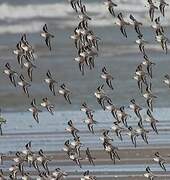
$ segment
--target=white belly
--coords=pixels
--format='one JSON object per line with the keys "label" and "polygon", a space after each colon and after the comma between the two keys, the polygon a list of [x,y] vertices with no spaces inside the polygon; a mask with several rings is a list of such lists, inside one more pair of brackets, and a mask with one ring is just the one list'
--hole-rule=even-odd
{"label": "white belly", "polygon": [[28,62],[24,62],[24,66],[28,68],[29,67],[29,63]]}
{"label": "white belly", "polygon": [[101,94],[95,92],[94,95],[98,98],[102,97],[101,96]]}
{"label": "white belly", "polygon": [[64,93],[64,90],[59,90],[59,94],[64,95],[65,91]]}
{"label": "white belly", "polygon": [[86,37],[90,40],[93,40],[93,37],[90,35],[89,35]]}
{"label": "white belly", "polygon": [[150,174],[149,173],[145,173],[144,176],[144,177],[149,178],[150,176]]}
{"label": "white belly", "polygon": [[52,81],[48,78],[46,78],[45,81],[46,83],[50,83]]}
{"label": "white belly", "polygon": [[150,94],[146,93],[142,95],[144,96],[143,97],[147,99],[149,96],[149,95]]}
{"label": "white belly", "polygon": [[74,160],[75,159],[74,155],[70,155],[70,159]]}
{"label": "white belly", "polygon": [[46,36],[46,33],[41,33],[41,36],[45,38],[46,38],[47,34]]}
{"label": "white belly", "polygon": [[22,45],[23,50],[28,51],[29,50],[28,46],[23,45],[23,47]]}
{"label": "white belly", "polygon": [[15,158],[13,159],[17,164],[19,162],[19,158]]}
{"label": "white belly", "polygon": [[164,79],[164,83],[169,85],[170,83],[170,82],[167,78],[165,81]]}
{"label": "white belly", "polygon": [[68,152],[68,148],[65,147],[64,146],[63,151]]}
{"label": "white belly", "polygon": [[134,104],[130,104],[129,107],[134,110],[135,109],[135,105]]}
{"label": "white belly", "polygon": [[70,36],[70,38],[75,40],[76,39],[77,39],[75,35],[71,35],[73,36]]}
{"label": "white belly", "polygon": [[141,44],[142,43],[141,39],[137,39],[136,42],[137,44]]}
{"label": "white belly", "polygon": [[28,111],[33,112],[35,110],[33,108],[29,108]]}
{"label": "white belly", "polygon": [[150,122],[151,121],[150,117],[147,117],[145,120],[145,121]]}
{"label": "white belly", "polygon": [[19,50],[14,50],[13,53],[17,55],[19,54]]}
{"label": "white belly", "polygon": [[140,75],[139,76],[143,73],[140,71],[136,71],[136,75]]}
{"label": "white belly", "polygon": [[66,131],[71,132],[71,128],[66,128]]}
{"label": "white belly", "polygon": [[14,171],[15,170],[14,167],[10,167],[9,170],[10,171]]}
{"label": "white belly", "polygon": [[87,125],[88,123],[89,125],[90,121],[89,119],[85,119],[84,121]]}
{"label": "white belly", "polygon": [[104,138],[102,137],[98,138],[102,141],[104,141]]}
{"label": "white belly", "polygon": [[24,85],[22,81],[19,81],[18,84],[19,86],[23,86]]}
{"label": "white belly", "polygon": [[147,65],[148,63],[145,61],[142,62],[143,65]]}
{"label": "white belly", "polygon": [[8,69],[4,70],[4,73],[8,75],[10,75],[10,70],[6,70]]}
{"label": "white belly", "polygon": [[112,130],[115,131],[116,131],[117,127],[116,126],[112,126]]}
{"label": "white belly", "polygon": [[106,146],[105,150],[109,152],[111,151],[111,147],[110,146]]}
{"label": "white belly", "polygon": [[159,158],[157,157],[156,157],[152,159],[156,162],[159,162]]}
{"label": "white belly", "polygon": [[70,143],[73,147],[74,147],[78,144],[74,141]]}
{"label": "white belly", "polygon": [[75,61],[80,62],[80,57],[78,57],[74,59]]}
{"label": "white belly", "polygon": [[139,80],[139,76],[134,76],[133,78],[138,81]]}
{"label": "white belly", "polygon": [[101,78],[106,79],[107,79],[107,76],[105,74],[101,74]]}
{"label": "white belly", "polygon": [[106,106],[105,106],[107,110],[111,111],[112,110],[112,106],[108,105]]}
{"label": "white belly", "polygon": [[37,161],[42,162],[43,160],[43,158],[41,157],[37,157]]}

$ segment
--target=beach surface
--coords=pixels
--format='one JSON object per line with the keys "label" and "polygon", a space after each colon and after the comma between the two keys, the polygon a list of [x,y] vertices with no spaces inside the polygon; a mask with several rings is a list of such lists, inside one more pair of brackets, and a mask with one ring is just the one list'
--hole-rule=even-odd
{"label": "beach surface", "polygon": [[[32,142],[32,151],[38,152],[41,148],[51,161],[48,163],[50,171],[52,171],[59,167],[68,173],[68,177],[65,179],[79,179],[83,176],[83,172],[89,169],[92,175],[96,175],[97,179],[105,179],[103,180],[118,179],[132,180],[139,179],[145,179],[143,175],[145,171],[146,166],[149,166],[157,177],[156,179],[161,179],[168,180],[170,177],[170,143],[169,139],[170,135],[170,123],[166,114],[167,108],[159,108],[155,110],[155,116],[158,120],[159,118],[158,129],[159,134],[154,133],[150,125],[151,124],[144,123],[145,128],[149,131],[148,138],[149,144],[144,143],[141,137],[137,137],[137,147],[135,148],[132,143],[130,137],[127,136],[126,132],[122,132],[123,141],[120,141],[112,130],[110,134],[114,140],[113,145],[119,148],[118,153],[120,157],[120,161],[117,159],[115,164],[110,158],[108,153],[103,150],[103,145],[99,139],[102,135],[102,129],[111,129],[113,122],[112,115],[108,112],[97,110],[95,111],[94,116],[98,123],[94,127],[95,134],[91,134],[88,130],[87,126],[83,122],[85,115],[79,111],[57,111],[53,116],[46,112],[40,113],[40,122],[38,125],[32,117],[31,113],[15,113],[17,112],[6,113],[5,118],[8,119],[8,123],[3,126],[3,135],[0,139],[2,144],[1,148],[1,152],[5,155],[4,162],[0,167],[4,172],[6,176],[9,172],[9,167],[14,163],[13,159],[15,156],[16,151],[21,151],[26,148],[23,146],[30,141]],[[81,155],[83,159],[81,160],[82,168],[80,168],[72,161],[68,158],[67,154],[63,151],[64,143],[68,139],[72,141],[73,139],[70,134],[65,131],[65,127],[67,127],[67,120],[72,119],[75,125],[80,131],[78,134],[81,138],[81,141],[83,145],[81,149]],[[166,160],[166,164],[167,172],[163,172],[159,165],[153,161],[154,153],[158,151]],[[85,151],[88,146],[92,155],[92,156],[96,158],[95,162],[95,166],[89,164],[85,158]],[[31,168],[25,165],[25,170],[31,174],[34,179],[39,174],[32,166]],[[137,127],[137,120],[135,117],[127,120],[130,126]],[[143,110],[142,117],[145,118],[145,110]]]}

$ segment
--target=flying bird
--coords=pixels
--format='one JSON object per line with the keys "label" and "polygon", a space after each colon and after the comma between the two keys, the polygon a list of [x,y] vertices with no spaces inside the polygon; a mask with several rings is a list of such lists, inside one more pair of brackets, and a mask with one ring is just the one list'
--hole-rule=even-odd
{"label": "flying bird", "polygon": [[53,79],[52,75],[49,69],[46,74],[47,78],[44,79],[44,80],[48,85],[50,90],[53,94],[55,96],[56,95],[55,90],[55,86],[54,85],[58,82],[54,79]]}
{"label": "flying bird", "polygon": [[103,3],[107,6],[107,8],[112,16],[115,17],[116,16],[114,11],[114,7],[118,7],[116,6],[118,5],[113,2],[111,1],[113,0],[108,0]]}
{"label": "flying bird", "polygon": [[166,163],[165,159],[161,156],[159,152],[157,152],[153,155],[157,156],[153,158],[154,161],[159,163],[160,167],[166,172],[165,163]]}
{"label": "flying bird", "polygon": [[15,78],[18,77],[18,73],[12,69],[9,63],[6,63],[5,66],[6,68],[3,72],[7,75],[8,75],[10,80],[12,84],[16,87],[16,82]]}
{"label": "flying bird", "polygon": [[52,115],[54,114],[54,110],[52,109],[54,109],[54,105],[52,104],[51,103],[48,99],[47,97],[46,97],[42,99],[43,103],[42,101],[40,105],[41,105],[41,106],[46,108],[48,112]]}
{"label": "flying bird", "polygon": [[48,32],[47,24],[46,23],[43,27],[43,33],[42,31],[41,36],[45,38],[45,40],[46,44],[50,51],[51,51],[51,38],[54,38],[54,34],[53,36],[52,34]]}
{"label": "flying bird", "polygon": [[105,66],[104,68],[103,66],[102,71],[101,77],[103,80],[104,78],[106,82],[110,89],[111,88],[113,90],[112,80],[114,79],[112,75],[109,73],[108,72]]}
{"label": "flying bird", "polygon": [[158,7],[154,5],[153,1],[152,0],[148,0],[149,6],[149,15],[152,22],[153,22],[155,10],[159,8]]}
{"label": "flying bird", "polygon": [[30,96],[28,90],[28,89],[31,85],[31,84],[27,82],[22,74],[19,76],[20,80],[18,83],[18,85],[22,87],[25,94],[29,97]]}
{"label": "flying bird", "polygon": [[120,30],[124,37],[125,36],[127,38],[126,28],[125,30],[126,26],[130,25],[130,23],[125,21],[123,17],[122,13],[119,13],[117,17],[119,21],[116,21],[116,23],[119,27],[120,25]]}
{"label": "flying bird", "polygon": [[64,83],[60,86],[61,90],[60,88],[58,92],[59,92],[59,94],[63,95],[66,101],[70,104],[71,104],[70,96],[71,92],[66,86]]}
{"label": "flying bird", "polygon": [[160,0],[159,8],[162,15],[165,16],[165,7],[170,5],[163,0]]}
{"label": "flying bird", "polygon": [[43,112],[37,108],[35,99],[33,99],[31,103],[31,107],[28,109],[31,113],[32,111],[33,118],[37,121],[35,122],[39,123],[39,115],[38,117],[39,113],[39,112]]}

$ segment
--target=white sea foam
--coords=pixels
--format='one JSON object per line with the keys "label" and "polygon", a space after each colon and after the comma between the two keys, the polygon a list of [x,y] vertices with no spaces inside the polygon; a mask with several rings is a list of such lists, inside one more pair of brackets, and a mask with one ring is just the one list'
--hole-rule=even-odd
{"label": "white sea foam", "polygon": [[36,5],[37,4],[31,5],[26,5],[22,6],[18,5],[16,6],[4,3],[0,5],[0,10],[1,14],[0,19],[27,19],[37,17],[64,17],[68,16],[68,14],[72,12],[72,9],[67,5],[63,3],[48,4]]}
{"label": "white sea foam", "polygon": [[1,25],[0,30],[0,34],[4,34],[7,33],[11,34],[22,33],[30,33],[39,32],[42,28],[42,27],[45,23],[46,22],[38,21],[33,21],[24,23],[19,24],[7,25]]}
{"label": "white sea foam", "polygon": [[[20,5],[13,5],[5,3],[4,3],[0,5],[0,10],[1,14],[0,19],[10,18],[11,19],[18,19],[22,18],[24,19],[38,17],[65,17],[71,15],[69,14],[74,12],[72,9],[70,4],[68,3],[62,3],[44,4],[40,4]],[[137,2],[134,0],[132,0],[131,3],[127,2],[129,3],[122,2],[124,3],[118,3],[118,7],[115,8],[116,10],[121,11],[142,12],[146,12],[147,10],[148,9],[144,7],[144,3],[143,0]],[[108,13],[104,4],[104,3],[100,2],[86,3],[87,11],[90,13],[98,13],[102,15]]]}
{"label": "white sea foam", "polygon": [[[4,3],[0,5],[0,10],[1,14],[0,19],[27,19],[37,17],[49,17],[47,18],[54,17],[70,17],[70,13],[74,13],[69,3],[64,3],[44,4],[16,5],[12,5]],[[145,1],[141,0],[132,0],[130,1],[124,1],[121,3],[119,2],[117,7],[114,9],[118,12],[122,11],[132,13],[143,13],[143,17],[145,13],[148,13],[148,8],[144,6],[148,4]],[[103,15],[107,15],[108,11],[103,3],[99,1],[100,2],[90,3],[85,3],[87,8],[87,12],[97,14],[96,17],[97,18],[103,17]],[[166,18],[168,21],[170,14],[170,7],[166,7]]]}
{"label": "white sea foam", "polygon": [[[33,4],[35,5],[23,5],[25,6],[18,5],[16,6],[4,3],[0,5],[0,10],[1,14],[0,19],[7,19],[5,18],[14,19],[25,19],[37,17],[68,17],[73,11],[69,3],[68,4],[64,3],[45,4],[39,5]],[[105,14],[107,14],[107,11],[105,7],[102,3],[98,2],[100,3],[90,3],[86,4],[87,10],[90,13],[98,13],[102,15]],[[118,6],[117,10],[125,11],[140,12],[146,11],[146,9],[140,6],[133,5],[125,5],[121,4],[123,5]]]}
{"label": "white sea foam", "polygon": [[[0,34],[7,33],[20,33],[27,32],[27,33],[40,31],[44,23],[41,18],[54,18],[54,23],[60,28],[69,27],[73,27],[78,22],[78,18],[76,13],[74,12],[69,3],[63,2],[64,3],[42,4],[13,5],[5,3],[0,4],[0,13],[1,11],[0,20],[8,23],[1,24]],[[146,1],[140,0],[133,0],[129,1],[123,0],[118,2],[118,7],[115,8],[116,15],[117,14],[122,11],[124,18],[128,21],[130,21],[129,16],[132,13],[138,20],[142,22],[144,26],[150,26],[151,24],[148,13],[148,8],[144,6],[147,4]],[[99,2],[85,3],[86,5],[88,14],[92,17],[92,22],[91,20],[90,25],[100,27],[111,26],[115,25],[116,18],[112,18],[107,9],[103,3],[99,1]],[[162,24],[167,26],[170,25],[170,6],[166,8],[166,18],[161,17]],[[156,11],[155,17],[160,16],[160,12]],[[9,23],[13,22],[13,24]],[[27,22],[24,21],[27,20]]]}

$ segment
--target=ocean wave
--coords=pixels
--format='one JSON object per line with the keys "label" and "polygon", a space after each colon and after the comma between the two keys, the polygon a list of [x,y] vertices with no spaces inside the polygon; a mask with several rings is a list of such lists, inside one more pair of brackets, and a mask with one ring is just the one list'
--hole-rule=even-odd
{"label": "ocean wave", "polygon": [[[13,5],[5,3],[2,3],[0,6],[0,10],[1,14],[0,19],[4,19],[3,20],[7,18],[12,19],[25,19],[37,17],[65,17],[70,15],[70,13],[74,13],[69,3],[63,3],[43,4],[39,4],[19,5]],[[133,2],[135,2],[135,0],[134,0],[130,3],[123,3],[117,6],[116,10],[121,11],[141,12],[143,12],[148,11],[146,10],[148,9],[144,8],[144,4],[142,0],[137,4]],[[90,13],[95,13],[103,15],[108,13],[104,4],[104,3],[99,2],[95,2],[91,3],[87,2],[89,3],[85,3],[87,8],[87,11]]]}
{"label": "ocean wave", "polygon": [[68,5],[64,3],[47,4],[37,5],[39,4],[29,5],[12,5],[5,3],[4,3],[0,5],[0,10],[1,14],[0,19],[4,20],[5,19],[27,19],[37,17],[64,17],[68,16],[68,14],[73,12],[69,5],[68,3]]}
{"label": "ocean wave", "polygon": [[[71,26],[75,25],[75,20],[78,21],[78,18],[76,13],[72,9],[70,4],[62,2],[63,3],[43,4],[39,4],[19,5],[15,5],[4,3],[0,5],[0,11],[1,13],[0,20],[10,22],[14,20],[17,21],[28,19],[41,18],[62,18],[62,20],[60,20],[59,26]],[[148,8],[144,6],[147,4],[146,1],[140,0],[131,0],[130,3],[126,0],[121,0],[123,1],[119,1],[118,6],[115,11],[117,15],[119,12],[123,12],[123,14],[126,20],[130,21],[129,16],[129,14],[133,14],[138,20],[142,22],[144,26],[150,26],[151,24],[148,13]],[[116,19],[113,19],[106,8],[103,2],[95,2],[89,3],[91,2],[85,3],[87,8],[87,11],[92,18],[92,22],[90,23],[96,26],[113,26]],[[166,18],[161,17],[161,21],[163,25],[170,25],[170,7],[166,7]],[[160,16],[160,12],[156,10],[155,17]]]}
{"label": "ocean wave", "polygon": [[7,33],[11,34],[24,33],[32,33],[39,32],[42,28],[42,27],[45,23],[46,22],[38,21],[30,21],[32,22],[27,22],[18,24],[6,25],[1,25],[0,32],[0,34],[6,34],[4,33],[9,34]]}

